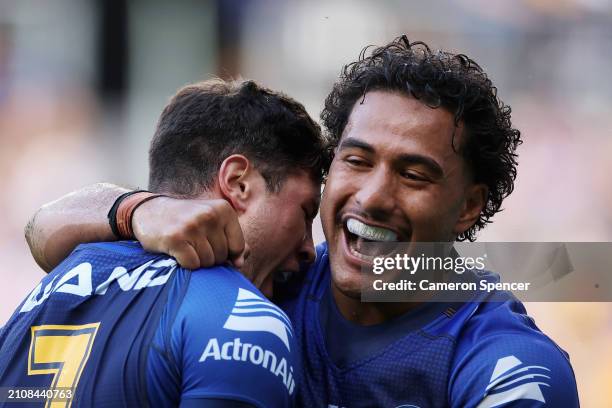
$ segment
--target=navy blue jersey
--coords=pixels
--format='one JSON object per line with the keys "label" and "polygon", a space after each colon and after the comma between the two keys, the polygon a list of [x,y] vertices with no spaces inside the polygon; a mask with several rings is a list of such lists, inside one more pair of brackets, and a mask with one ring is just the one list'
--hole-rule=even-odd
{"label": "navy blue jersey", "polygon": [[[283,305],[293,321],[297,340],[303,354],[304,371],[298,394],[298,406],[334,408],[381,407],[410,407],[414,408],[437,407],[469,408],[514,407],[578,407],[575,378],[566,354],[537,328],[520,302],[509,293],[476,294],[473,302],[442,306],[431,304],[378,327],[371,326],[358,329],[339,321],[333,310],[324,312],[330,301],[330,269],[326,244],[317,248],[317,262],[309,271],[298,298]],[[496,281],[497,276],[487,272],[477,278]],[[486,296],[496,296],[496,302],[485,302]]]}
{"label": "navy blue jersey", "polygon": [[[0,333],[0,387],[30,387],[71,390],[74,394],[72,401],[48,400],[46,406],[65,407],[178,406],[195,406],[201,400],[231,401],[257,407],[290,407],[296,387],[296,348],[289,319],[237,271],[227,267],[208,268],[204,271],[190,271],[180,268],[171,257],[145,252],[138,243],[122,242],[82,245],[39,284],[19,307]],[[43,406],[40,401],[19,406]]]}

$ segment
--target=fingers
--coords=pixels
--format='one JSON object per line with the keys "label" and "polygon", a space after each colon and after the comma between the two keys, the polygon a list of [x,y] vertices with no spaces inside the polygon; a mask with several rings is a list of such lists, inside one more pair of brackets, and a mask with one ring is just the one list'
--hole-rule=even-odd
{"label": "fingers", "polygon": [[237,215],[234,212],[228,219],[225,225],[224,234],[226,238],[228,254],[228,258],[237,268],[241,268],[244,264],[244,262],[248,256],[247,249],[242,230],[238,221]]}
{"label": "fingers", "polygon": [[250,250],[249,246],[245,243],[244,250],[237,256],[231,259],[231,260],[233,264],[236,268],[241,269],[244,265],[250,254]]}
{"label": "fingers", "polygon": [[209,241],[205,240],[199,240],[192,244],[191,245],[195,248],[199,258],[199,263],[198,267],[202,267],[204,268],[212,266],[217,263],[215,257],[213,249]]}
{"label": "fingers", "polygon": [[248,255],[248,249],[245,244],[243,233],[239,223],[237,214],[228,202],[222,199],[204,200],[197,200],[166,198],[160,198],[144,204],[138,208],[134,215],[138,215],[138,220],[133,222],[136,236],[145,249],[154,252],[163,252],[175,257],[179,264],[185,268],[194,269],[201,267],[209,267],[216,264],[221,264],[229,260],[238,268],[243,267],[245,259]]}
{"label": "fingers", "polygon": [[184,268],[189,269],[196,269],[200,267],[200,258],[195,248],[188,242],[184,242],[184,244],[180,246],[176,245],[167,249],[165,252],[169,255],[175,258],[178,263]]}
{"label": "fingers", "polygon": [[200,254],[200,259],[203,267],[213,266],[212,265],[224,263],[228,258],[228,245],[227,240],[223,231],[205,231],[208,235],[208,240],[200,239],[198,246],[203,246],[207,247],[207,252],[204,254]]}

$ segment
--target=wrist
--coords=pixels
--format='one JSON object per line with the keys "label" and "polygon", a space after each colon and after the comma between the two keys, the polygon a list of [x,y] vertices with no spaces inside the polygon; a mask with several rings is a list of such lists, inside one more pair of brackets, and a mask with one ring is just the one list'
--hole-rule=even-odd
{"label": "wrist", "polygon": [[132,223],[135,210],[146,202],[158,197],[163,197],[163,195],[153,193],[143,190],[137,190],[123,194],[116,199],[108,214],[108,218],[110,227],[117,239],[135,239]]}

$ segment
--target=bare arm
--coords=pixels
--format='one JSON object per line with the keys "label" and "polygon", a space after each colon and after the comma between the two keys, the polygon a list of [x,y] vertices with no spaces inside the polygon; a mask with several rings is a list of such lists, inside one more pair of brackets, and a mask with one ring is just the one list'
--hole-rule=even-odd
{"label": "bare arm", "polygon": [[56,266],[80,244],[90,242],[113,241],[117,240],[110,227],[106,215],[116,199],[122,194],[130,190],[106,183],[99,183],[68,194],[52,202],[43,205],[30,219],[25,228],[25,237],[35,260],[42,269],[48,272]]}
{"label": "bare arm", "polygon": [[[248,252],[236,213],[226,201],[221,199],[181,199],[166,197],[159,197],[144,203],[135,210],[132,220],[132,226],[136,237],[147,251],[165,253],[171,255],[184,267],[191,269],[219,264],[229,260],[237,267],[241,267]],[[117,240],[108,223],[107,214],[117,198],[129,190],[110,184],[101,183],[81,189],[43,206],[30,220],[24,230],[32,255],[41,268],[48,272],[59,264],[78,244],[90,242],[113,241]]]}

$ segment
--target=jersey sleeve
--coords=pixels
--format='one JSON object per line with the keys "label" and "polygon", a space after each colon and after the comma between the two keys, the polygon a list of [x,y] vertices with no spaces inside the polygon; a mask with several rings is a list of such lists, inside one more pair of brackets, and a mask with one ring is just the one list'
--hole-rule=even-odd
{"label": "jersey sleeve", "polygon": [[475,342],[466,353],[458,357],[450,378],[449,395],[452,407],[489,408],[498,407],[502,408],[561,407],[573,408],[579,406],[575,377],[567,356],[552,341],[542,334],[511,333],[493,335]]}
{"label": "jersey sleeve", "polygon": [[180,383],[172,385],[172,380],[163,385],[160,378],[152,382],[167,390],[153,390],[152,396],[156,392],[165,394],[165,401],[179,402],[175,396],[178,390],[181,406],[206,406],[205,400],[223,400],[234,401],[256,407],[290,407],[295,393],[297,352],[290,321],[282,311],[270,302],[244,278],[235,271],[228,268],[215,268],[188,274],[189,282],[181,304],[174,318],[167,316],[172,322],[167,334],[158,336],[154,344],[153,368],[156,373],[150,373],[149,377],[169,377]]}

